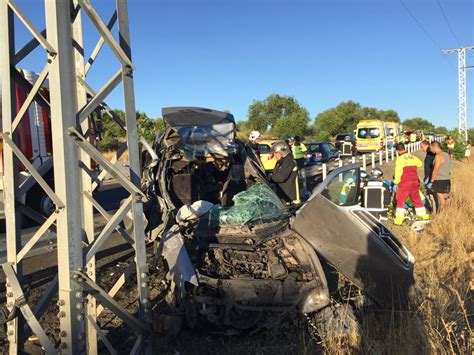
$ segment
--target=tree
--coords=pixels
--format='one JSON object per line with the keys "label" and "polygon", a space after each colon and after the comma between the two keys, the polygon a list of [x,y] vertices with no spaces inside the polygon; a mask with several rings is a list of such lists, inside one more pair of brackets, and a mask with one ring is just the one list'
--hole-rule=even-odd
{"label": "tree", "polygon": [[380,119],[387,122],[398,122],[402,121],[400,119],[397,111],[390,109],[385,111],[383,110],[378,110],[379,119]]}
{"label": "tree", "polygon": [[[250,129],[262,132],[273,129],[279,120],[287,118],[295,114],[298,114],[301,120],[302,115],[308,116],[307,112],[294,97],[275,94],[272,94],[262,101],[258,100],[254,101],[249,107],[248,114],[248,122]],[[281,126],[282,122],[280,121],[279,125]]]}
{"label": "tree", "polygon": [[[125,141],[126,133],[118,125],[107,113],[103,112],[101,119],[103,128],[101,132],[101,139],[100,146],[101,150],[105,151],[112,150],[117,150],[120,145],[120,143]],[[114,110],[114,113],[125,123],[125,113],[121,110]]]}
{"label": "tree", "polygon": [[474,144],[474,128],[470,128],[468,131],[468,141],[471,145]]}
{"label": "tree", "polygon": [[146,142],[152,143],[154,140],[156,135],[157,129],[157,121],[154,119],[149,118],[146,114],[146,113],[138,111],[137,114],[137,128],[139,136],[145,137],[144,138],[148,141]]}
{"label": "tree", "polygon": [[359,121],[365,118],[375,118],[376,110],[369,108],[362,108],[359,103],[353,101],[341,102],[337,107],[329,109],[317,115],[314,124],[314,132],[316,136],[319,136],[319,132],[323,132],[327,133],[331,136],[334,136],[338,134],[352,132]]}
{"label": "tree", "polygon": [[304,136],[308,131],[309,113],[304,109],[297,112],[292,113],[284,117],[282,117],[277,120],[272,131],[272,133],[280,138],[283,138],[287,136],[297,136],[295,135]]}
{"label": "tree", "polygon": [[436,127],[433,131],[436,133],[441,134],[447,135],[446,136],[450,134],[450,132],[447,128],[443,126],[438,126],[440,127]]}
{"label": "tree", "polygon": [[417,117],[409,119],[403,121],[403,126],[404,128],[415,129],[419,129],[425,131],[431,131],[435,130],[435,126],[429,121],[420,117]]}
{"label": "tree", "polygon": [[[120,128],[113,118],[104,112],[101,119],[103,128],[101,134],[101,142],[100,147],[102,151],[117,150],[121,144],[125,142],[126,138],[126,132]],[[144,137],[150,144],[154,141],[157,131],[163,132],[166,126],[162,119],[153,119],[149,117],[144,112],[136,111],[138,135]],[[124,111],[118,109],[113,111],[121,120],[124,124],[126,121]]]}

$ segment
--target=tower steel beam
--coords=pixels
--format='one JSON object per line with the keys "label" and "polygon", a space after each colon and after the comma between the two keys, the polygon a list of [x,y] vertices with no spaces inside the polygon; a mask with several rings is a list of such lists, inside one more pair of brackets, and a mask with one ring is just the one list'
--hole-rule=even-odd
{"label": "tower steel beam", "polygon": [[76,88],[76,70],[73,50],[71,20],[71,5],[70,1],[45,1],[46,27],[49,41],[56,50],[57,54],[56,59],[51,60],[49,78],[54,171],[54,182],[56,193],[66,206],[59,214],[57,220],[58,278],[59,285],[58,298],[60,325],[62,332],[61,342],[60,346],[63,352],[74,354],[85,352],[86,348],[85,319],[84,309],[85,299],[82,293],[82,288],[71,280],[72,272],[84,269],[82,253],[82,227],[81,222],[83,214],[80,195],[81,174],[78,163],[79,157],[77,148],[67,137],[65,132],[68,127],[76,126],[77,99]]}
{"label": "tower steel beam", "polygon": [[[15,104],[16,100],[13,82],[11,75],[11,70],[14,66],[15,45],[14,16],[13,10],[9,6],[8,1],[4,0],[0,0],[0,76],[2,80],[2,129],[5,134],[10,134],[13,130],[12,126],[15,115]],[[19,184],[18,175],[18,162],[11,146],[5,145],[3,149],[4,173],[4,204],[6,219],[6,231],[7,259],[21,284],[22,278],[22,264],[17,262],[18,258],[17,255],[21,248],[20,213],[15,207]],[[23,321],[22,317],[18,317],[7,323],[7,339],[9,343],[9,348],[11,353],[18,353],[22,347],[19,331],[23,326]],[[6,289],[6,304],[9,311],[13,311],[15,300],[10,281],[7,278]],[[16,133],[10,136],[15,140]]]}

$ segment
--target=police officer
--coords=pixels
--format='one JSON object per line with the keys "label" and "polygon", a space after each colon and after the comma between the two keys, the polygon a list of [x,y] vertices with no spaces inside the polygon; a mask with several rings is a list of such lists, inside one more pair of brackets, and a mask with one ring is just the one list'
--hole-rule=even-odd
{"label": "police officer", "polygon": [[277,193],[286,203],[301,203],[300,198],[298,182],[298,176],[296,163],[292,155],[288,146],[285,142],[275,142],[272,147],[272,152],[277,162],[272,174],[272,180],[277,184]]}
{"label": "police officer", "polygon": [[306,194],[306,182],[305,165],[305,161],[307,152],[307,148],[301,141],[301,137],[297,135],[295,137],[290,139],[290,145],[294,159],[296,163],[298,171],[299,180],[299,184],[303,195]]}

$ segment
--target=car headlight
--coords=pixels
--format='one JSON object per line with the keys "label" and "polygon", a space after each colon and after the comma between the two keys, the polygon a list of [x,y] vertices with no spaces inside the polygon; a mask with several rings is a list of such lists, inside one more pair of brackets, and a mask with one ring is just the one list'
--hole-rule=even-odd
{"label": "car headlight", "polygon": [[300,313],[309,313],[317,311],[323,308],[329,304],[330,300],[327,290],[323,289],[315,289],[307,294],[300,303],[299,307]]}

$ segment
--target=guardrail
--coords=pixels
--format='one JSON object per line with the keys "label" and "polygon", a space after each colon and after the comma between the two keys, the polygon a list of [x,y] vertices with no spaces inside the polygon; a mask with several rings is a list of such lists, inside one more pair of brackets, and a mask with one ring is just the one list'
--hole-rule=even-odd
{"label": "guardrail", "polygon": [[[325,163],[318,165],[309,166],[305,167],[307,178],[313,178],[321,175],[323,180],[325,180],[330,171],[348,164],[361,163],[364,170],[369,166],[375,167],[376,165],[381,166],[394,160],[399,156],[394,147],[392,148],[369,153],[365,153],[357,156],[350,156],[342,157],[335,161],[330,163]],[[406,150],[411,153],[421,150],[421,141],[405,144]],[[441,142],[445,141],[446,137],[436,137],[432,139],[428,142],[438,141],[436,142]]]}

